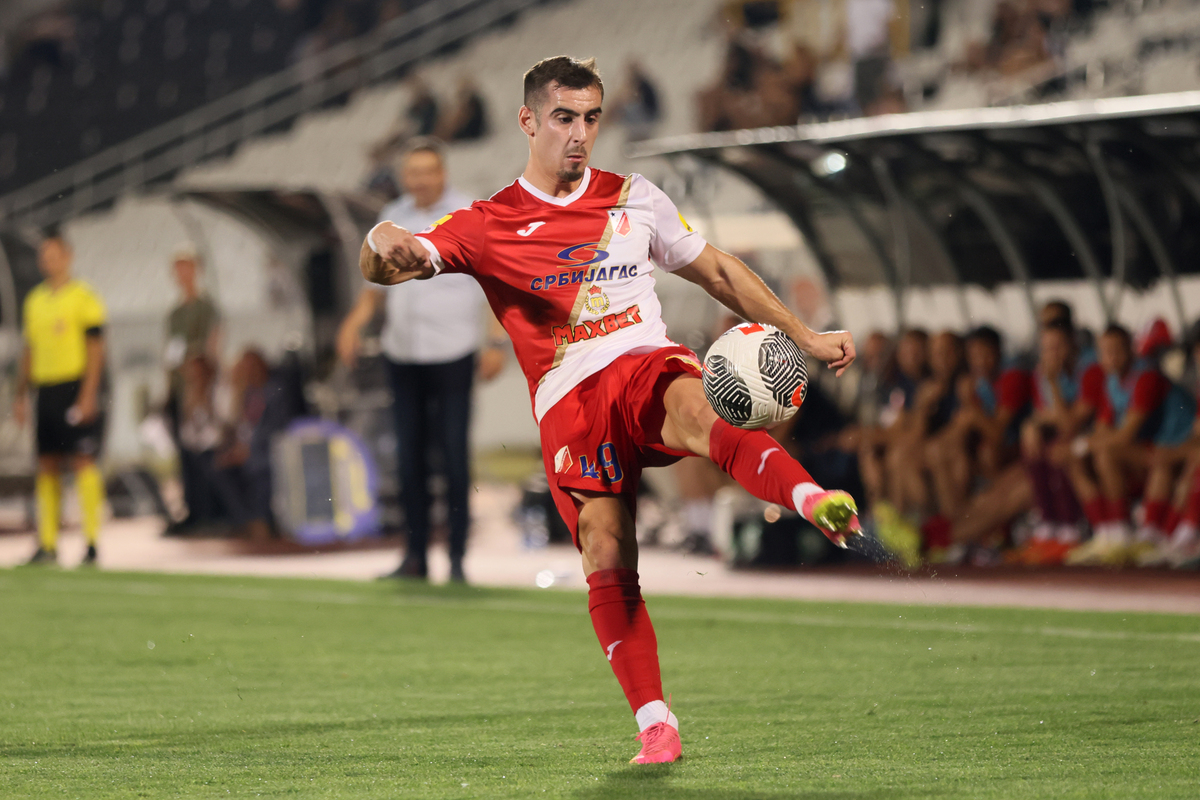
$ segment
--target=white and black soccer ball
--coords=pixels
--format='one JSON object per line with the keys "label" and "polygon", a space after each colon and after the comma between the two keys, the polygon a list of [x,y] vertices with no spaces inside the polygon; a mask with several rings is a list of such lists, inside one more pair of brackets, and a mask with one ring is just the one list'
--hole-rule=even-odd
{"label": "white and black soccer ball", "polygon": [[772,427],[792,417],[802,404],[807,390],[808,381],[805,357],[797,344],[784,332],[772,326],[754,323],[744,323],[728,330],[718,338],[708,350],[703,365],[703,386],[707,399],[720,417],[732,425],[746,429]]}

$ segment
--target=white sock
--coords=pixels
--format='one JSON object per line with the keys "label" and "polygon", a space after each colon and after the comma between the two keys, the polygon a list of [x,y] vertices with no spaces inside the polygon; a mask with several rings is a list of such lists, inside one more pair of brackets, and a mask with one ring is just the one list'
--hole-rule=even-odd
{"label": "white sock", "polygon": [[826,490],[814,483],[808,482],[799,484],[792,490],[792,498],[794,507],[797,512],[803,514],[803,505],[806,499],[811,495],[823,493]]}
{"label": "white sock", "polygon": [[1172,535],[1172,541],[1180,545],[1189,543],[1197,538],[1198,532],[1197,527],[1188,521],[1182,521],[1176,528]]}
{"label": "white sock", "polygon": [[645,731],[648,727],[665,721],[678,731],[678,721],[675,715],[669,711],[667,704],[663,700],[649,702],[637,710],[635,717],[641,731]]}

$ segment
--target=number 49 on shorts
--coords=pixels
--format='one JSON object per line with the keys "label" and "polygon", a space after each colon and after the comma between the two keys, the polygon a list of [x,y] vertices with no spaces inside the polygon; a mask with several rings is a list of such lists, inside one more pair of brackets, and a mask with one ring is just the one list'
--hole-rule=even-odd
{"label": "number 49 on shorts", "polygon": [[598,480],[603,480],[599,472],[603,471],[608,483],[616,483],[622,480],[623,473],[616,454],[614,445],[610,441],[599,446],[596,458],[593,462],[587,455],[580,455],[581,476]]}

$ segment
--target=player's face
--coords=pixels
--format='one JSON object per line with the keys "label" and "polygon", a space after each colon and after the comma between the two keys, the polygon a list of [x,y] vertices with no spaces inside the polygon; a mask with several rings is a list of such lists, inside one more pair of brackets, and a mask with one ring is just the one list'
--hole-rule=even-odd
{"label": "player's face", "polygon": [[962,347],[959,338],[951,332],[942,332],[933,338],[930,348],[930,365],[933,372],[940,378],[948,378],[953,376],[958,370],[962,360]]}
{"label": "player's face", "polygon": [[927,339],[922,336],[910,333],[902,337],[897,348],[897,364],[901,372],[912,379],[920,378],[925,371],[928,361]]}
{"label": "player's face", "polygon": [[976,377],[987,377],[992,375],[999,365],[1000,355],[989,342],[981,339],[973,339],[968,341],[966,350],[968,367],[972,375]]}
{"label": "player's face", "polygon": [[177,283],[184,291],[190,292],[194,287],[196,276],[196,263],[190,259],[182,258],[175,261],[173,266]]}
{"label": "player's face", "polygon": [[48,239],[41,244],[38,251],[38,267],[45,278],[52,280],[58,279],[69,273],[71,262],[71,251],[60,239]]}
{"label": "player's face", "polygon": [[531,155],[540,170],[556,177],[561,182],[572,183],[582,178],[598,133],[601,113],[601,93],[599,88],[569,89],[552,82],[545,92],[545,97],[535,116],[532,110],[523,107],[520,119],[522,127],[530,138]]}
{"label": "player's face", "polygon": [[434,152],[419,150],[409,154],[404,161],[401,173],[401,179],[406,193],[411,194],[418,207],[430,207],[440,199],[444,192],[446,179],[444,167],[441,158]]}
{"label": "player's face", "polygon": [[1064,332],[1057,329],[1047,329],[1041,333],[1039,358],[1043,368],[1043,372],[1049,374],[1057,374],[1065,370],[1071,355],[1071,344]]}
{"label": "player's face", "polygon": [[1128,369],[1132,361],[1132,355],[1129,344],[1124,337],[1117,333],[1112,333],[1101,336],[1098,345],[1098,357],[1102,368],[1107,374],[1123,375]]}

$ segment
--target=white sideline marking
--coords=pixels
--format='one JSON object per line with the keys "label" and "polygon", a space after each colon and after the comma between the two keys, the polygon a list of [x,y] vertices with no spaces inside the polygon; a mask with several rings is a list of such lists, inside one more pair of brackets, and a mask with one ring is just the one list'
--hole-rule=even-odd
{"label": "white sideline marking", "polygon": [[[586,617],[586,603],[577,607],[551,606],[512,600],[467,599],[405,596],[373,598],[355,594],[318,591],[303,592],[241,587],[185,587],[137,581],[111,583],[89,580],[68,580],[51,578],[43,584],[44,588],[67,592],[73,591],[105,594],[120,593],[143,596],[203,597],[230,600],[388,607],[393,606],[423,606],[485,611],[553,614]],[[1060,638],[1200,643],[1200,633],[1148,633],[1031,626],[1015,627],[905,620],[848,620],[824,616],[727,611],[693,611],[657,608],[653,611],[656,619],[703,620],[748,624],[778,624],[803,627],[905,630],[971,634],[1035,635]],[[0,578],[0,588],[6,588],[9,582]]]}

